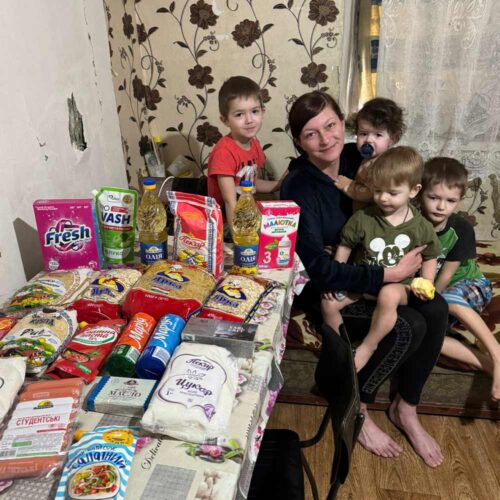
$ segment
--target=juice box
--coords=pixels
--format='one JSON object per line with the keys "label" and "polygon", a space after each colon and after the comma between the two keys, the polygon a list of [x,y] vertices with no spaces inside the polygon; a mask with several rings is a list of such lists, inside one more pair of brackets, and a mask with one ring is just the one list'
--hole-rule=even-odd
{"label": "juice box", "polygon": [[103,263],[94,202],[90,199],[48,199],[46,200],[36,200],[33,205],[38,232],[46,271],[75,269],[81,267],[89,267],[96,270],[100,269]]}
{"label": "juice box", "polygon": [[259,269],[287,268],[292,267],[299,221],[300,208],[294,201],[258,201],[257,205],[261,213],[261,225],[257,264]]}

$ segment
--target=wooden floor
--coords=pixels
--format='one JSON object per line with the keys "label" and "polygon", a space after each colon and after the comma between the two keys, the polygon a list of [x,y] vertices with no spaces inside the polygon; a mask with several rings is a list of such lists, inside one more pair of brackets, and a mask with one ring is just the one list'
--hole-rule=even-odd
{"label": "wooden floor", "polygon": [[[443,449],[445,461],[442,466],[434,470],[424,465],[404,439],[390,423],[383,412],[372,412],[372,417],[380,427],[405,448],[403,454],[395,459],[385,459],[376,457],[359,446],[355,448],[349,477],[339,491],[337,498],[357,500],[369,499],[410,500],[466,499],[477,500],[487,500],[500,499],[500,422],[481,419],[462,419],[454,417],[421,416],[422,424],[435,438]],[[278,403],[272,413],[268,428],[289,428],[297,431],[302,439],[312,437],[317,429],[323,415],[324,407]],[[316,478],[321,499],[325,498],[328,487],[333,445],[330,425],[328,432],[316,446],[306,449],[306,456]],[[311,499],[309,486],[306,479],[306,499]]]}

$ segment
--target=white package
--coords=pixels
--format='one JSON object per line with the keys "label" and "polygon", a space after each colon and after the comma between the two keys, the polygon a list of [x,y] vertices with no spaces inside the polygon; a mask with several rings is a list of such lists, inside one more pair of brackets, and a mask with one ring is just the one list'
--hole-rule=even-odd
{"label": "white package", "polygon": [[238,379],[238,370],[236,359],[227,349],[218,346],[192,343],[181,343],[175,351],[166,371],[161,380],[149,406],[141,421],[142,427],[154,433],[164,434],[174,438],[194,443],[202,443],[208,440],[224,437],[235,397]]}
{"label": "white package", "polygon": [[2,422],[5,416],[11,407],[25,379],[26,367],[26,358],[22,357],[13,357],[9,358],[0,358],[0,423]]}

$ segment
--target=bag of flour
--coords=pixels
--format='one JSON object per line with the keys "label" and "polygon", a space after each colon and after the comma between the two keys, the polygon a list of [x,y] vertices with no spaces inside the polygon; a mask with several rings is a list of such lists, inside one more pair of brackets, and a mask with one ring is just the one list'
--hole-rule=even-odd
{"label": "bag of flour", "polygon": [[190,343],[182,343],[176,350],[152,400],[140,423],[144,428],[154,433],[165,434],[174,438],[195,443],[203,443],[209,440],[224,437],[232,409],[238,381],[238,369],[236,360],[228,350],[219,346]]}

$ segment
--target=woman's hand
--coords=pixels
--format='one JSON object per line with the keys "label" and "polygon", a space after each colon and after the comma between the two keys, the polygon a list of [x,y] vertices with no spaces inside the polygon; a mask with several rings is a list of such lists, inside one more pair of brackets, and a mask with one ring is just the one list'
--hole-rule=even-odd
{"label": "woman's hand", "polygon": [[395,282],[400,282],[409,277],[413,276],[422,266],[422,258],[421,253],[426,247],[426,245],[415,248],[402,257],[396,266],[384,269],[384,283]]}

